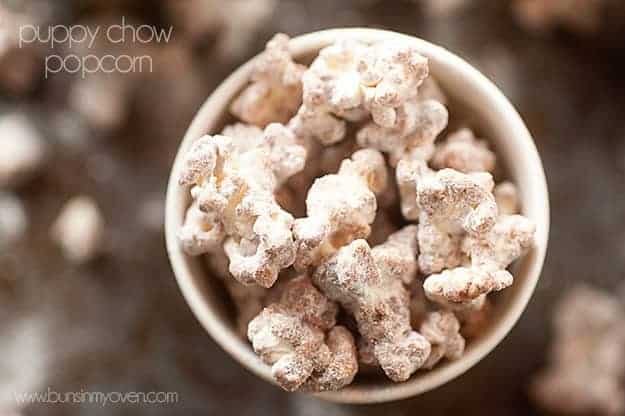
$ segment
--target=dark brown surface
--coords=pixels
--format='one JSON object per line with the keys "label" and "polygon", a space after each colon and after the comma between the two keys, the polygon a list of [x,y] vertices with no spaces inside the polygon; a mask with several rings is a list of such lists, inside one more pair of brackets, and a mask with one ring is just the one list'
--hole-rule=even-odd
{"label": "dark brown surface", "polygon": [[[593,39],[582,40],[562,33],[546,37],[524,33],[503,8],[474,7],[450,18],[426,22],[411,3],[319,0],[283,0],[272,22],[249,51],[258,50],[273,31],[285,31],[292,34],[339,26],[381,27],[414,34],[442,45],[464,57],[491,77],[519,108],[535,138],[545,166],[551,194],[552,230],[546,265],[535,295],[520,322],[496,350],[469,372],[438,390],[399,403],[362,407],[332,406],[298,395],[288,395],[245,371],[215,344],[195,320],[177,288],[167,260],[161,233],[141,224],[141,207],[147,198],[163,198],[168,171],[182,133],[198,105],[235,65],[216,61],[209,51],[196,59],[194,79],[180,105],[170,97],[191,77],[185,69],[143,86],[129,124],[116,134],[99,139],[93,133],[85,133],[85,146],[70,149],[45,130],[56,155],[43,175],[16,191],[26,202],[32,225],[28,239],[14,249],[0,253],[0,319],[3,325],[24,325],[23,317],[33,317],[45,327],[46,370],[35,373],[41,387],[61,391],[174,391],[180,394],[180,403],[167,407],[134,406],[32,405],[24,413],[39,415],[97,414],[376,415],[404,414],[523,415],[538,414],[525,396],[531,374],[542,364],[550,331],[549,313],[564,289],[581,280],[607,289],[618,286],[625,264],[625,123],[622,116],[625,103],[622,55],[611,41],[598,48]],[[97,198],[110,228],[107,254],[92,264],[80,267],[68,265],[48,239],[48,228],[63,202],[80,191]],[[54,83],[45,83],[35,96],[17,102],[4,100],[9,105],[35,109],[45,124],[56,106],[58,92]],[[26,374],[38,358],[3,353],[0,360],[23,360]]]}

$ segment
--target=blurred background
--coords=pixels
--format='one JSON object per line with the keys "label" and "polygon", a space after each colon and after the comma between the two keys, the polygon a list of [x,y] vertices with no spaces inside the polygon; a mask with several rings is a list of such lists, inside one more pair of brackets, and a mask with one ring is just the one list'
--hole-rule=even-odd
{"label": "blurred background", "polygon": [[[551,316],[555,306],[567,289],[582,281],[612,293],[619,286],[625,267],[625,103],[625,8],[620,0],[341,0],[162,0],[158,1],[84,0],[0,0],[0,415],[158,414],[315,415],[441,414],[543,414],[527,395],[532,376],[545,364],[552,335]],[[443,46],[468,60],[496,83],[520,111],[533,134],[544,163],[551,195],[552,227],[547,262],[537,290],[524,316],[500,346],[477,366],[450,384],[414,399],[384,405],[353,407],[327,404],[305,396],[287,394],[246,372],[215,344],[196,321],[177,288],[165,251],[162,230],[164,197],[169,170],[182,135],[200,104],[229,72],[257,52],[276,31],[294,35],[321,29],[350,26],[384,28],[412,34]],[[47,391],[66,392],[178,392],[178,403],[155,405],[67,403],[17,403],[13,393]],[[86,56],[149,57],[150,68],[128,71],[82,73]],[[136,29],[146,25],[134,40],[129,33],[124,42],[90,41],[87,30],[122,25],[122,21]],[[73,26],[86,29],[65,39],[64,30]],[[82,220],[72,221],[72,209]]]}

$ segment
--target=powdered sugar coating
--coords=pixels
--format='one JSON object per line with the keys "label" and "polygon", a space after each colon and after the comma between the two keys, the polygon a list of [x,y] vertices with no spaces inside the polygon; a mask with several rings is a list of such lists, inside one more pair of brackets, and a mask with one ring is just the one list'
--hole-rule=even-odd
{"label": "powdered sugar coating", "polygon": [[513,275],[506,269],[510,263],[523,254],[532,244],[535,231],[535,225],[525,217],[515,215],[513,216],[500,216],[494,226],[487,233],[477,236],[467,236],[462,243],[463,251],[471,258],[470,267],[460,267],[443,271],[442,273],[429,276],[424,283],[424,288],[427,296],[432,300],[439,302],[465,303],[470,302],[482,295],[501,290],[511,285],[513,281]]}
{"label": "powdered sugar coating", "polygon": [[487,233],[494,224],[498,214],[497,207],[492,193],[483,187],[480,182],[470,176],[451,169],[443,169],[432,175],[425,175],[417,183],[417,200],[420,207],[424,212],[439,228],[453,234],[465,232],[473,235]]}
{"label": "powdered sugar coating", "polygon": [[321,371],[314,371],[310,377],[304,384],[300,390],[304,391],[320,392],[325,391],[334,391],[339,390],[352,382],[358,370],[358,364],[357,353],[353,337],[350,331],[341,326],[336,326],[328,332],[326,339],[326,343],[330,351],[330,359],[328,365]]}
{"label": "powdered sugar coating", "polygon": [[417,241],[417,227],[414,225],[408,225],[388,236],[388,239],[382,244],[373,247],[372,254],[379,268],[383,268],[382,274],[397,275],[404,284],[408,285],[415,279],[418,267],[416,258],[418,250]]}
{"label": "powdered sugar coating", "polygon": [[[275,199],[274,192],[280,183],[303,168],[306,155],[305,149],[295,143],[295,136],[280,124],[269,124],[261,136],[251,136],[246,144],[240,136],[235,139],[224,136],[205,136],[193,144],[188,152],[180,178],[181,185],[195,184],[191,192],[201,212],[205,213],[209,224],[201,225],[196,222],[195,229],[218,230],[220,225],[228,237],[223,247],[230,260],[230,271],[236,279],[246,284],[254,282],[269,288],[277,278],[279,271],[291,265],[295,258],[295,248],[291,231],[293,216],[282,209]],[[199,254],[214,247],[196,245],[189,250],[192,254]],[[191,214],[191,218],[197,220],[200,216]],[[254,135],[255,130],[247,130]]]}
{"label": "powdered sugar coating", "polygon": [[453,268],[458,266],[464,262],[465,257],[461,249],[462,239],[462,235],[448,233],[437,226],[426,213],[422,213],[419,220],[417,237],[419,246],[419,255],[418,259],[419,269],[422,274],[429,275],[433,273],[437,273],[445,269]]}
{"label": "powdered sugar coating", "polygon": [[[428,78],[427,61],[407,44],[392,42],[372,45],[345,39],[322,50],[309,69],[302,72],[302,105],[286,126],[269,117],[262,123],[247,119],[224,128],[221,136],[208,136],[189,156],[182,183],[191,185],[192,203],[187,224],[195,223],[189,241],[205,238],[207,221],[221,224],[226,243],[210,245],[194,242],[200,252],[226,253],[219,266],[249,288],[230,280],[242,323],[256,313],[247,333],[261,359],[271,365],[276,381],[287,390],[314,391],[335,390],[350,384],[358,368],[354,338],[358,339],[360,363],[381,367],[394,382],[408,379],[418,368],[433,368],[442,358],[455,359],[462,355],[465,343],[460,326],[479,331],[489,310],[487,295],[513,283],[507,265],[531,246],[532,223],[521,217],[510,220],[506,206],[499,212],[494,194],[494,154],[467,129],[457,131],[436,147],[434,142],[448,124],[447,98],[432,77]],[[267,76],[292,64],[286,39],[278,37],[259,61]],[[352,335],[353,323],[350,316],[343,316],[347,328],[336,326],[337,305],[354,318],[358,332]],[[317,289],[304,277],[288,281],[294,273],[310,273]],[[275,301],[267,306],[267,288],[281,277],[272,290]],[[404,218],[418,224],[403,226],[397,205],[399,199]],[[511,193],[504,184],[496,188],[499,195],[508,198]],[[387,185],[388,177],[396,177],[398,187]],[[303,218],[302,193],[308,189]],[[369,238],[379,244],[372,248],[364,239]],[[379,232],[370,235],[373,222]],[[416,278],[419,271],[426,281]]]}
{"label": "powdered sugar coating", "polygon": [[512,275],[505,270],[493,273],[478,268],[456,267],[458,268],[448,269],[439,274],[434,274],[428,277],[424,283],[424,288],[426,295],[430,300],[444,304],[451,303],[463,303],[468,302],[482,295],[501,290],[511,285],[513,281]]}
{"label": "powdered sugar coating", "polygon": [[301,65],[293,62],[288,46],[290,38],[283,34],[276,34],[267,44],[265,52],[260,56],[256,62],[251,75],[251,84],[238,97],[232,104],[230,110],[232,114],[247,123],[263,127],[273,122],[286,123],[297,111],[301,104],[302,90],[301,78],[305,68]]}
{"label": "powdered sugar coating", "polygon": [[358,238],[366,238],[371,230],[370,226],[374,221],[377,208],[375,192],[381,192],[386,187],[387,173],[384,159],[379,152],[369,149],[363,149],[353,154],[351,159],[347,159],[342,163],[338,173],[324,176],[316,180],[309,191],[306,201],[308,217],[294,221],[293,232],[297,247],[297,256],[295,267],[301,270],[318,265],[326,258],[334,253],[341,247]]}
{"label": "powdered sugar coating", "polygon": [[434,151],[434,142],[438,136],[445,128],[448,122],[448,112],[444,105],[436,101],[428,99],[424,101],[415,98],[407,102],[396,111],[394,117],[395,123],[390,127],[382,126],[374,122],[369,123],[360,129],[357,134],[357,141],[361,146],[374,148],[389,154],[391,166],[395,166],[402,158],[428,160]]}
{"label": "powdered sugar coating", "polygon": [[494,171],[496,158],[494,153],[489,149],[485,141],[476,138],[473,132],[467,128],[463,128],[449,135],[444,142],[437,145],[436,150],[432,158],[431,163],[432,167],[436,169],[450,168],[464,173],[481,172],[490,172]]}
{"label": "powdered sugar coating", "polygon": [[430,355],[422,367],[431,370],[442,358],[446,358],[450,360],[455,360],[461,357],[464,351],[465,345],[465,341],[460,332],[460,323],[452,311],[434,311],[426,314],[425,318],[420,327],[419,332],[430,342],[432,349]]}
{"label": "powdered sugar coating", "polygon": [[200,210],[198,201],[194,201],[187,211],[183,225],[178,232],[178,238],[184,251],[188,254],[193,256],[212,252],[219,248],[226,235],[223,225],[214,215],[214,213],[207,213]]}
{"label": "powdered sugar coating", "polygon": [[463,250],[470,256],[472,266],[481,268],[492,271],[496,271],[505,269],[516,259],[529,249],[533,243],[536,228],[533,222],[525,217],[518,215],[503,215],[498,217],[497,221],[491,230],[486,234],[479,236],[468,236],[463,243]]}
{"label": "powdered sugar coating", "polygon": [[343,140],[346,130],[345,119],[352,121],[362,121],[370,114],[374,123],[388,129],[393,128],[400,123],[402,109],[405,103],[415,98],[418,87],[428,75],[427,59],[418,53],[416,49],[407,42],[395,41],[383,41],[370,46],[348,38],[322,49],[303,77],[303,104],[291,125],[298,135],[315,137],[326,146]]}
{"label": "powdered sugar coating", "polygon": [[427,340],[413,330],[410,325],[409,296],[401,281],[402,272],[390,267],[385,256],[375,254],[364,240],[356,240],[339,250],[337,254],[321,265],[314,273],[313,280],[317,286],[321,288],[328,297],[338,302],[353,315],[357,322],[359,331],[365,341],[373,346],[373,355],[389,378],[395,381],[404,381],[424,363],[430,352],[430,346]]}
{"label": "powdered sugar coating", "polygon": [[[355,347],[351,335],[343,327],[334,327],[337,310],[336,304],[327,300],[310,282],[309,277],[301,276],[289,282],[285,287],[279,303],[275,303],[266,308],[249,323],[248,337],[252,343],[255,351],[266,363],[272,365],[272,374],[280,386],[286,390],[293,391],[301,388],[317,391],[340,388],[351,382],[357,370]],[[331,329],[326,343],[324,333]]]}

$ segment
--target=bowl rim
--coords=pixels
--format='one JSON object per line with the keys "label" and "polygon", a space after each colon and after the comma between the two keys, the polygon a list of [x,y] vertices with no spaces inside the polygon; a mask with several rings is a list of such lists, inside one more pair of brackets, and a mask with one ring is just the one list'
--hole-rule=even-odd
{"label": "bowl rim", "polygon": [[[542,163],[532,137],[517,111],[498,88],[474,67],[456,55],[439,46],[413,36],[383,30],[364,28],[327,29],[291,38],[289,46],[295,57],[312,53],[340,38],[351,38],[370,43],[388,39],[401,39],[410,41],[431,60],[441,63],[471,84],[493,105],[494,110],[511,131],[510,140],[515,139],[523,149],[526,167],[532,176],[532,196],[539,211],[533,217],[537,227],[535,245],[525,267],[522,286],[506,308],[503,318],[499,318],[492,331],[479,340],[479,344],[466,352],[461,359],[445,363],[406,382],[382,386],[353,384],[337,392],[315,393],[317,397],[334,402],[358,404],[387,402],[411,397],[436,388],[461,375],[476,364],[495,348],[510,331],[520,317],[533,293],[540,276],[546,253],[550,222],[548,189]],[[181,204],[186,205],[188,190],[178,186],[177,179],[182,163],[182,155],[191,142],[206,133],[209,127],[220,119],[223,109],[248,81],[248,76],[255,57],[241,66],[219,85],[200,108],[190,125],[178,149],[169,180],[166,199],[165,230],[167,250],[174,274],[184,298],[203,327],[221,347],[243,366],[258,376],[274,384],[269,366],[263,363],[254,353],[247,342],[241,338],[217,316],[203,295],[201,281],[205,276],[195,276],[190,267],[188,257],[180,248],[176,235],[180,222]]]}

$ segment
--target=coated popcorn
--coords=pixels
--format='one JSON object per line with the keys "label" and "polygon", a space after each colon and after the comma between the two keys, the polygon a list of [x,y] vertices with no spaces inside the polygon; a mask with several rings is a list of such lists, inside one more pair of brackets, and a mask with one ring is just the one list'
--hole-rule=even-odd
{"label": "coated popcorn", "polygon": [[265,52],[260,56],[254,67],[251,78],[251,83],[231,105],[231,113],[247,123],[263,127],[272,122],[286,123],[295,114],[301,103],[303,66],[293,62],[288,48],[289,36],[278,34],[268,42]]}
{"label": "coated popcorn", "polygon": [[[301,276],[288,283],[279,302],[269,306],[249,323],[248,335],[254,349],[266,363],[272,365],[272,374],[281,387],[290,392],[302,388],[313,391],[336,390],[351,382],[357,370],[356,353],[353,339],[350,332],[339,326],[335,327],[337,308],[336,304],[328,300],[312,285],[307,277]],[[328,330],[327,343],[325,335]]]}
{"label": "coated popcorn", "polygon": [[430,344],[425,338],[410,328],[409,296],[401,280],[406,273],[397,258],[386,256],[383,250],[372,250],[364,240],[356,240],[338,251],[336,255],[321,265],[313,276],[313,282],[323,290],[329,298],[336,301],[353,314],[357,322],[359,331],[366,343],[372,347],[373,355],[388,377],[395,381],[403,381],[422,366],[430,353]]}
{"label": "coated popcorn", "polygon": [[419,331],[430,343],[432,347],[431,352],[423,367],[427,369],[433,368],[441,359],[446,358],[450,360],[454,360],[460,358],[464,352],[465,340],[460,333],[460,323],[452,311],[434,311],[428,313],[421,325]]}
{"label": "coated popcorn", "polygon": [[357,151],[351,158],[344,160],[337,174],[326,175],[316,180],[311,187],[306,200],[308,217],[294,220],[293,231],[297,246],[297,257],[295,267],[302,270],[312,266],[317,266],[326,258],[343,246],[358,238],[365,238],[369,235],[375,218],[377,207],[375,192],[381,192],[386,187],[387,173],[384,159],[379,152],[369,149]]}
{"label": "coated popcorn", "polygon": [[392,381],[401,383],[420,371],[435,370],[440,362],[461,359],[466,345],[484,334],[494,311],[490,294],[515,284],[509,265],[531,249],[536,231],[533,222],[522,216],[516,184],[493,177],[500,174],[496,152],[467,126],[438,139],[449,125],[461,126],[443,88],[429,74],[428,60],[408,42],[385,41],[373,45],[345,38],[322,49],[308,68],[294,61],[289,52],[289,37],[278,35],[272,39],[252,70],[251,83],[232,103],[231,112],[237,119],[219,134],[198,139],[189,148],[178,179],[190,189],[191,201],[178,235],[182,249],[190,255],[205,255],[212,271],[222,280],[237,311],[237,331],[245,332],[255,352],[270,367],[275,382],[287,391],[314,392],[338,390],[351,384],[358,371],[381,371]]}
{"label": "coated popcorn", "polygon": [[[212,231],[216,238],[223,238],[219,227],[223,227],[226,238],[224,249],[230,260],[230,271],[237,280],[247,284],[254,282],[266,287],[272,286],[281,270],[291,265],[295,259],[295,247],[291,231],[293,216],[282,209],[275,199],[274,192],[280,183],[303,168],[306,156],[306,150],[295,143],[295,139],[291,132],[279,124],[270,124],[264,131],[262,136],[250,136],[246,149],[245,142],[224,136],[206,136],[193,143],[187,154],[179,180],[181,185],[193,185],[191,193],[200,211],[206,214],[204,224],[199,224],[203,231]],[[197,239],[179,235],[189,255],[207,253],[213,246]],[[194,219],[192,211],[187,217]]]}
{"label": "coated popcorn", "polygon": [[343,40],[321,50],[318,56],[303,76],[303,105],[293,121],[294,128],[302,135],[315,137],[326,146],[343,140],[346,130],[346,121],[360,121],[370,115],[376,125],[389,129],[402,123],[400,113],[409,111],[402,107],[416,96],[417,89],[428,74],[427,59],[421,55],[408,43],[393,41],[382,42],[371,46],[352,40]]}
{"label": "coated popcorn", "polygon": [[479,172],[492,172],[495,167],[495,154],[489,150],[485,141],[477,139],[474,134],[470,129],[464,128],[448,136],[444,143],[438,144],[431,161],[432,166],[436,169],[450,168],[464,173]]}

